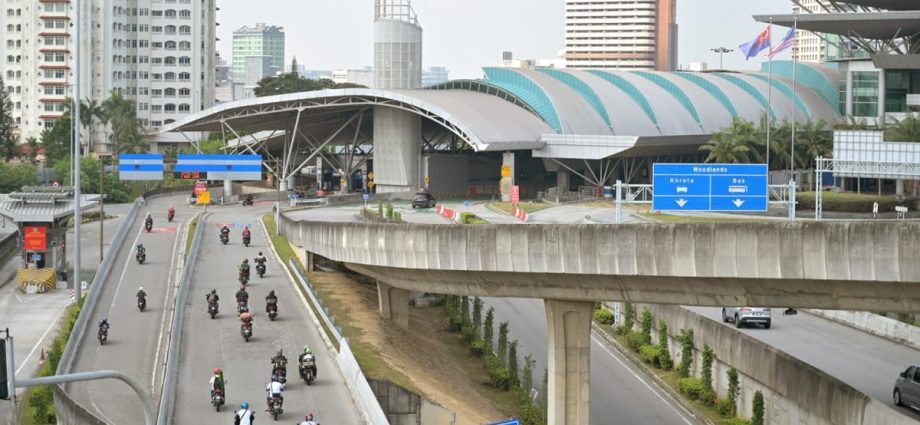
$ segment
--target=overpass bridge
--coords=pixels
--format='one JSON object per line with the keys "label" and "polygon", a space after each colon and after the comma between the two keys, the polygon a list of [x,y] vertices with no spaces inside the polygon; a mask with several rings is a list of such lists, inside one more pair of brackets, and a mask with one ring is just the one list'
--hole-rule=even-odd
{"label": "overpass bridge", "polygon": [[409,292],[418,291],[477,296],[539,298],[544,300],[548,325],[549,373],[548,398],[549,424],[588,425],[590,324],[594,302],[606,301],[713,306],[747,305],[825,309],[920,312],[920,269],[920,223],[815,222],[811,223],[712,223],[641,225],[498,225],[464,226],[413,225],[297,221],[283,216],[282,232],[292,243],[304,249],[310,262],[314,254],[346,264],[349,268],[377,279],[381,314],[408,329]]}

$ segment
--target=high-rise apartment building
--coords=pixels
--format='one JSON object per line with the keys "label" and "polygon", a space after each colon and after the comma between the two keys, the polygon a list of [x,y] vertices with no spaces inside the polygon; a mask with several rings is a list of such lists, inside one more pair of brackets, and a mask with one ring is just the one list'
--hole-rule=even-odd
{"label": "high-rise apartment building", "polygon": [[[103,102],[113,90],[135,102],[140,122],[150,133],[184,115],[211,107],[214,101],[215,35],[216,13],[214,0],[83,0],[81,12],[81,80],[75,80],[75,2],[67,0],[3,0],[5,12],[0,34],[6,49],[0,68],[14,105],[13,115],[19,127],[22,142],[31,137],[39,138],[43,130],[52,126],[65,112],[67,99],[72,97],[74,84],[80,84],[82,98]],[[95,131],[94,151],[99,154],[113,154],[103,131]]]}
{"label": "high-rise apartment building", "polygon": [[[811,31],[803,30],[796,30],[797,44],[793,47],[792,54],[795,59],[801,62],[822,63],[825,61],[825,52],[827,45],[824,38],[820,35]],[[792,2],[792,10],[793,14],[823,13],[827,12],[817,0],[797,0]]]}
{"label": "high-rise apartment building", "polygon": [[254,56],[266,56],[270,58],[268,66],[275,67],[280,70],[285,69],[284,55],[285,51],[285,34],[282,27],[265,25],[265,23],[258,23],[253,27],[245,26],[233,32],[232,62],[231,75],[235,80],[242,81],[246,78],[246,69],[247,57]]}
{"label": "high-rise apartment building", "polygon": [[673,71],[677,66],[677,43],[676,0],[566,0],[565,23],[565,59],[567,68],[606,68]]}

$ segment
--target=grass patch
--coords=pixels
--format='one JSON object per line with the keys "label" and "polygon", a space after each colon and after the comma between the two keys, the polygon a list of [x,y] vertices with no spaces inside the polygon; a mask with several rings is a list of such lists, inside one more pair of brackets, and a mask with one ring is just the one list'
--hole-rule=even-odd
{"label": "grass patch", "polygon": [[[904,205],[915,211],[920,204],[917,198],[910,196],[905,196],[903,202],[898,202],[895,195],[860,194],[851,192],[843,192],[823,191],[822,196],[822,210],[828,212],[846,212],[871,213],[873,209],[873,204],[877,202],[879,213],[889,213],[894,212],[894,207]],[[813,210],[815,206],[815,192],[802,192],[797,194],[797,210]]]}
{"label": "grass patch", "polygon": [[189,225],[186,239],[185,250],[186,256],[188,256],[195,232],[196,231],[199,218],[199,215],[196,215],[192,220]]}
{"label": "grass patch", "polygon": [[[24,394],[21,401],[20,425],[48,425],[57,424],[53,402],[53,391],[50,385],[29,388]],[[37,373],[37,377],[44,377],[54,375],[57,369],[59,362],[73,329],[75,323],[82,309],[85,298],[81,298],[79,302],[68,307],[62,327],[57,337],[53,340],[51,348],[47,351],[46,360],[40,367]]]}
{"label": "grass patch", "polygon": [[[847,192],[823,191],[822,196],[823,200],[828,201],[848,201],[877,202],[893,201],[896,199],[895,195],[885,195],[879,196],[875,194]],[[807,199],[811,200],[815,200],[815,192],[811,191],[812,192],[799,192],[796,194],[797,200]]]}
{"label": "grass patch", "polygon": [[762,222],[769,221],[765,219],[747,218],[706,217],[704,216],[686,216],[658,213],[637,213],[637,215],[657,222],[666,223],[701,223],[724,222]]}
{"label": "grass patch", "polygon": [[524,202],[514,205],[509,202],[491,202],[491,206],[504,212],[510,214],[513,208],[518,208],[523,210],[528,213],[537,211],[551,207],[552,205],[546,203],[540,202]]}
{"label": "grass patch", "polygon": [[[285,267],[294,275],[297,274],[295,270],[291,268],[290,262],[291,258],[297,260],[296,254],[287,239],[280,235],[276,235],[277,227],[273,213],[271,212],[266,214],[262,217],[262,221],[265,226],[269,239],[274,247]],[[328,327],[324,320],[319,320],[324,332],[337,350],[339,349],[339,342],[333,337],[334,333]],[[309,298],[307,291],[298,283],[294,284],[304,297]],[[311,301],[307,303],[316,316],[321,316]],[[304,276],[309,276],[303,269],[298,259],[295,263]]]}
{"label": "grass patch", "polygon": [[[100,213],[97,209],[96,211],[87,211],[81,213],[81,224],[84,224],[96,221],[99,221]],[[67,227],[71,229],[74,225],[73,216],[67,220]],[[117,217],[113,215],[105,214],[105,220],[111,219]]]}

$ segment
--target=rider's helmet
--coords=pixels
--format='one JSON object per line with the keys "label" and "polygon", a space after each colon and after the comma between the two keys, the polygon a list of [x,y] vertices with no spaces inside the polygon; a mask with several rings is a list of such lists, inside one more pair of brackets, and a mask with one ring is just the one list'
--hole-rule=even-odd
{"label": "rider's helmet", "polygon": [[244,259],[243,262],[243,264],[248,264],[248,259]]}
{"label": "rider's helmet", "polygon": [[307,345],[306,347],[305,345],[303,350],[305,354],[312,354],[312,349]]}
{"label": "rider's helmet", "polygon": [[242,284],[240,286],[240,290],[245,292],[246,288],[246,286]]}
{"label": "rider's helmet", "polygon": [[241,403],[240,407],[244,410],[248,410],[249,406],[249,405],[248,401],[245,401]]}
{"label": "rider's helmet", "polygon": [[141,285],[141,287],[139,287],[139,291],[144,291],[144,289]]}
{"label": "rider's helmet", "polygon": [[144,247],[142,243],[140,243],[137,245],[137,249],[144,249]]}
{"label": "rider's helmet", "polygon": [[261,251],[259,251],[258,254],[258,256],[262,256],[263,255]]}
{"label": "rider's helmet", "polygon": [[280,382],[280,380],[279,376],[275,373],[273,373],[271,377],[271,382]]}
{"label": "rider's helmet", "polygon": [[217,375],[221,374],[221,369],[219,368],[215,368],[214,370],[214,374]]}
{"label": "rider's helmet", "polygon": [[313,419],[313,414],[311,413],[309,413],[305,415],[305,420],[310,421],[314,420]]}
{"label": "rider's helmet", "polygon": [[210,293],[212,294],[216,294],[216,289],[212,289]]}
{"label": "rider's helmet", "polygon": [[240,307],[240,314],[245,313],[249,311],[248,307],[244,305],[243,305],[241,306]]}
{"label": "rider's helmet", "polygon": [[274,290],[270,290],[269,294],[270,296],[274,296],[275,295],[275,291]]}

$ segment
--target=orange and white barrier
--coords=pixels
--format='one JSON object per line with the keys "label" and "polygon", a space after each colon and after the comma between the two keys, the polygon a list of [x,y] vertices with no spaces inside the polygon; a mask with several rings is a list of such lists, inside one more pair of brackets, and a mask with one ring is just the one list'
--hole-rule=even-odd
{"label": "orange and white barrier", "polygon": [[528,218],[528,215],[526,211],[522,209],[518,208],[513,208],[512,211],[512,216],[521,220],[522,221],[526,222]]}
{"label": "orange and white barrier", "polygon": [[436,212],[440,215],[448,219],[458,221],[460,218],[460,213],[454,209],[448,208],[442,205],[438,205],[436,208]]}

